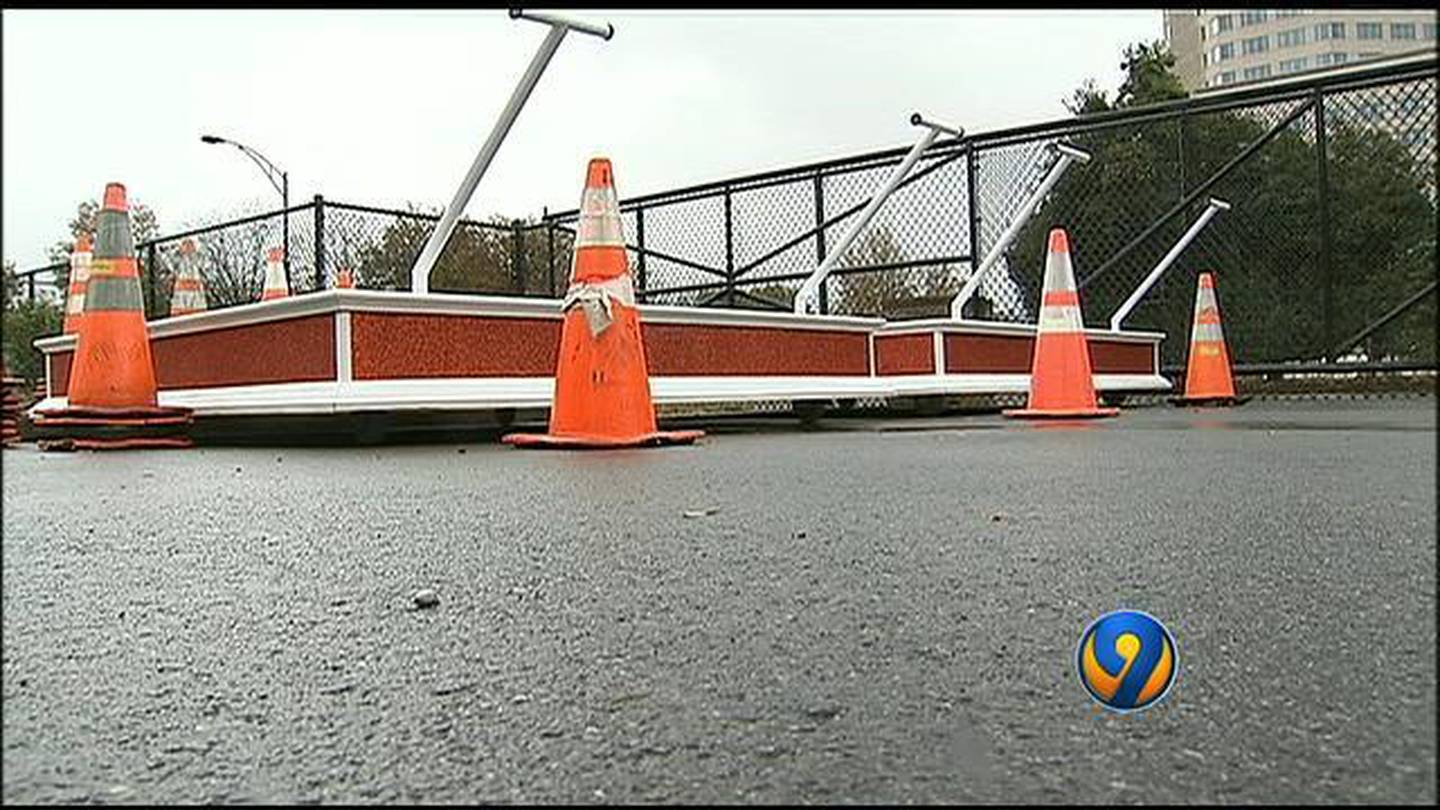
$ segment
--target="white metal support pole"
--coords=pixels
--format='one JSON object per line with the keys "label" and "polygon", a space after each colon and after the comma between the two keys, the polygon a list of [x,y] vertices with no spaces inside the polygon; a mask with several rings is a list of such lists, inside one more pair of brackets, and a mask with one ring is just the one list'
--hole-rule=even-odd
{"label": "white metal support pole", "polygon": [[919,139],[892,173],[880,191],[874,196],[838,242],[827,254],[818,268],[808,277],[795,297],[793,310],[797,314],[807,314],[815,303],[821,285],[856,238],[868,225],[878,210],[904,179],[924,152],[942,132],[963,139],[963,129],[949,127],[925,120],[916,112],[910,118],[911,124],[927,128],[925,134]]}
{"label": "white metal support pole", "polygon": [[1218,212],[1231,209],[1230,204],[1215,198],[1210,198],[1206,209],[1180,239],[1160,261],[1129,297],[1116,311],[1109,322],[1111,331],[1120,331],[1120,325],[1123,320],[1133,309],[1168,267]]}
{"label": "white metal support pole", "polygon": [[982,279],[997,262],[999,258],[1029,220],[1038,205],[1058,181],[1060,177],[1073,161],[1087,163],[1092,159],[1089,154],[1075,147],[1057,142],[1051,147],[1061,155],[1042,183],[1024,203],[1011,222],[952,301],[950,309],[952,320],[962,320],[962,309],[977,289]]}
{"label": "white metal support pole", "polygon": [[428,293],[428,278],[453,232],[461,212],[470,199],[480,180],[566,33],[571,29],[609,40],[615,29],[608,23],[604,28],[551,15],[539,14],[512,9],[508,12],[511,18],[523,18],[550,25],[550,30],[513,93],[490,134],[426,243],[411,272],[411,290],[416,293]]}

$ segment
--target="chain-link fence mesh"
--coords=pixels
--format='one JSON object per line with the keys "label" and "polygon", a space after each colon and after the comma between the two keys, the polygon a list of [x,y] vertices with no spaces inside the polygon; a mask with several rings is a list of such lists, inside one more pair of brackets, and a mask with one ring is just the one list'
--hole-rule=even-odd
{"label": "chain-link fence mesh", "polygon": [[[1102,327],[1216,196],[1234,207],[1214,218],[1124,320],[1125,328],[1164,331],[1163,364],[1184,363],[1198,272],[1215,272],[1227,338],[1239,364],[1345,359],[1372,362],[1435,362],[1436,73],[1433,62],[1284,87],[940,141],[928,151],[838,262],[821,290],[822,311],[898,319],[949,315],[950,301],[1056,164],[1060,142],[1083,148],[1093,160],[1069,166],[988,274],[965,310],[968,318],[1034,322],[1049,228],[1067,229],[1087,325]],[[884,184],[907,150],[899,149],[621,201],[622,217],[640,299],[651,303],[790,309],[796,292]],[[181,243],[194,239],[211,309],[259,300],[268,250],[288,243],[290,288],[295,293],[334,287],[339,271],[348,270],[359,288],[407,290],[411,267],[439,217],[436,212],[399,211],[317,199],[313,203],[136,245],[150,317],[166,315]],[[575,219],[572,210],[536,221],[460,221],[430,278],[434,291],[557,297],[568,286]],[[64,283],[63,265],[20,274],[24,284]]]}
{"label": "chain-link fence mesh", "polygon": [[[1094,119],[1075,119],[933,147],[842,257],[824,287],[825,312],[903,318],[948,315],[950,300],[1060,159],[1053,146],[1066,142],[1091,153],[1091,162],[1070,166],[995,263],[966,307],[966,317],[1033,323],[1040,292],[1047,232],[1054,226],[1067,229],[1088,325],[1102,328],[1216,197],[1233,207],[1215,216],[1123,320],[1124,328],[1164,331],[1163,364],[1182,364],[1187,351],[1196,279],[1203,270],[1216,274],[1227,336],[1239,364],[1343,360],[1434,364],[1435,316],[1435,238],[1436,77],[1434,65],[1380,70],[1242,96],[1219,97]],[[626,231],[636,249],[652,254],[643,286],[650,300],[702,305],[789,307],[795,292],[902,159],[903,149],[627,201],[627,227],[643,216],[646,229]],[[573,223],[573,211],[550,218],[550,222]]]}

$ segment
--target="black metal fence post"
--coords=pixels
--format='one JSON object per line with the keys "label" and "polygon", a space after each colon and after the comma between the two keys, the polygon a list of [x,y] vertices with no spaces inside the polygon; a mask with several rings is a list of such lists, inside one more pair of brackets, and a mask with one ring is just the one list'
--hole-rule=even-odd
{"label": "black metal fence post", "polygon": [[1179,192],[1176,199],[1183,199],[1186,189],[1185,142],[1188,130],[1187,123],[1189,118],[1182,112],[1177,119],[1177,147]]}
{"label": "black metal fence post", "polygon": [[315,290],[324,290],[326,285],[325,261],[326,257],[324,235],[324,201],[322,195],[316,194],[314,198],[314,245],[315,267]]}
{"label": "black metal fence post", "polygon": [[726,185],[723,192],[724,212],[724,231],[726,260],[725,269],[725,286],[727,302],[730,306],[734,307],[735,273],[733,246],[733,231],[732,198],[731,187]]}
{"label": "black metal fence post", "polygon": [[547,222],[546,226],[547,234],[547,272],[550,297],[558,297],[556,281],[555,277],[554,254],[555,229],[553,222]]}
{"label": "black metal fence post", "polygon": [[1331,229],[1329,205],[1328,161],[1328,141],[1324,105],[1324,93],[1318,86],[1314,92],[1313,104],[1315,113],[1318,195],[1319,258],[1322,298],[1322,338],[1321,342],[1322,360],[1332,360],[1328,353],[1335,344],[1333,317],[1333,282],[1331,248]]}
{"label": "black metal fence post", "polygon": [[[823,173],[817,170],[813,180],[816,235],[816,257],[817,267],[823,262],[826,254],[825,228],[823,226],[825,219],[824,192],[824,178]],[[818,305],[820,314],[828,314],[828,294],[829,280],[827,277],[818,290]]]}
{"label": "black metal fence post", "polygon": [[159,311],[159,303],[157,299],[155,290],[156,262],[156,245],[154,241],[147,245],[146,256],[146,272],[145,277],[146,291],[148,295],[149,307],[146,308],[147,320]]}
{"label": "black metal fence post", "polygon": [[982,235],[980,229],[981,216],[977,200],[978,174],[978,160],[976,147],[972,143],[967,150],[967,198],[968,216],[970,265],[972,274],[977,270],[981,259],[981,243]]}
{"label": "black metal fence post", "polygon": [[511,223],[511,235],[512,239],[511,254],[512,275],[516,289],[521,295],[525,294],[527,286],[526,281],[526,268],[523,254],[524,250],[523,225],[523,220],[515,219]]}
{"label": "black metal fence post", "polygon": [[31,273],[28,277],[28,301],[33,303],[35,299],[35,274]]}
{"label": "black metal fence post", "polygon": [[647,272],[645,246],[644,207],[635,208],[636,223],[637,255],[637,300],[643,300],[645,290],[647,286]]}

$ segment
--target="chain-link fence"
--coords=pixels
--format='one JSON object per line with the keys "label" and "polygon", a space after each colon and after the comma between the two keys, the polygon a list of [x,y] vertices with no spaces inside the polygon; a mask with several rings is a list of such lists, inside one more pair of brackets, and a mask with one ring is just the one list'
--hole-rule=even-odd
{"label": "chain-link fence", "polygon": [[[842,258],[821,289],[821,311],[903,318],[949,315],[950,301],[1059,158],[1051,146],[1067,142],[1091,153],[1091,162],[1069,168],[985,278],[966,311],[967,317],[1033,322],[1050,227],[1068,230],[1087,325],[1102,326],[1214,197],[1234,206],[1215,218],[1125,319],[1125,328],[1163,330],[1165,365],[1184,363],[1198,271],[1215,272],[1227,338],[1241,367],[1343,359],[1379,367],[1435,366],[1436,62],[1432,60],[1084,117],[936,142]],[[620,205],[639,297],[651,303],[789,309],[796,292],[908,151],[896,149],[623,200]],[[138,244],[149,315],[166,315],[180,244],[193,238],[212,309],[259,300],[266,252],[286,239],[281,217],[288,217],[288,275],[293,292],[331,287],[344,269],[361,289],[409,289],[409,272],[439,214],[336,203],[318,197],[304,205]],[[568,284],[575,211],[529,221],[460,222],[430,278],[433,290],[556,297]],[[36,282],[63,285],[66,267],[58,265],[20,274],[34,297]]]}
{"label": "chain-link fence", "polygon": [[[979,286],[966,317],[1033,322],[1040,291],[1047,231],[1062,226],[1069,234],[1088,326],[1107,327],[1111,316],[1204,210],[1211,196],[1228,201],[1233,209],[1216,217],[1126,317],[1124,327],[1165,331],[1164,364],[1184,361],[1198,272],[1215,272],[1228,340],[1242,366],[1343,359],[1379,366],[1435,364],[1436,62],[1381,68],[1301,83],[1090,116],[937,143],[926,153],[823,285],[823,311],[902,318],[949,315],[949,302],[1059,157],[1049,146],[1067,142],[1091,153],[1092,162],[1070,167]],[[644,301],[788,309],[798,287],[906,154],[898,149],[622,201],[628,235],[647,266],[639,281]],[[572,210],[546,218],[551,226],[574,223]]]}

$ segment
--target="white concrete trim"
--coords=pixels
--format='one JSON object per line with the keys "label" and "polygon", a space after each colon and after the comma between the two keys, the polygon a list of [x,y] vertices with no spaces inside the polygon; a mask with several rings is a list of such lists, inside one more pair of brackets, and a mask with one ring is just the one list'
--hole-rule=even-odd
{"label": "white concrete trim", "polygon": [[[887,323],[877,329],[878,333],[885,335],[901,335],[934,331],[958,334],[982,334],[1012,336],[1033,336],[1036,332],[1036,324],[969,320],[959,321],[947,319],[926,319]],[[1088,339],[1101,339],[1140,343],[1164,340],[1166,334],[1157,332],[1129,331],[1117,332],[1101,328],[1085,328]]]}
{"label": "white concrete trim", "polygon": [[834,397],[856,397],[883,396],[889,393],[888,381],[863,375],[848,376],[812,376],[690,377],[656,377],[651,379],[652,397],[657,404],[732,401],[755,401],[775,399],[804,399]]}
{"label": "white concrete trim", "polygon": [[[400,292],[339,289],[339,308],[360,312],[397,312],[423,314],[488,316],[563,319],[562,299],[509,297],[443,293],[416,294]],[[884,319],[831,316],[800,316],[787,312],[640,304],[641,325],[649,323],[732,326],[835,331],[871,331],[884,323]]]}
{"label": "white concrete trim", "polygon": [[906,375],[887,378],[891,385],[895,395],[983,394],[1006,393],[1025,393],[1029,391],[1030,374],[977,374]]}
{"label": "white concrete trim", "polygon": [[946,371],[945,363],[945,355],[944,338],[943,333],[937,330],[933,333],[932,350],[933,374],[938,375],[944,375]]}
{"label": "white concrete trim", "polygon": [[[890,381],[894,395],[1028,393],[1030,386],[1030,374],[969,373],[963,374],[891,376],[883,379]],[[1169,382],[1159,375],[1141,374],[1094,374],[1093,381],[1097,391],[1167,391],[1171,389]]]}
{"label": "white concrete trim", "polygon": [[[148,322],[151,339],[155,339],[338,312],[353,312],[556,319],[562,319],[561,299],[490,296],[447,293],[416,294],[403,291],[380,291],[339,288]],[[709,326],[730,326],[795,330],[871,332],[885,323],[883,319],[830,316],[800,316],[793,313],[641,304],[641,323]],[[36,340],[34,345],[43,352],[72,350],[76,335],[63,335]]]}
{"label": "white concrete trim", "polygon": [[335,335],[334,339],[336,367],[336,379],[340,382],[349,382],[353,380],[353,357],[351,327],[351,313],[347,311],[340,311],[335,314],[334,320]]}
{"label": "white concrete trim", "polygon": [[[329,414],[368,411],[486,410],[500,408],[550,408],[555,380],[550,377],[502,378],[434,378],[426,379],[305,382],[161,391],[158,398],[161,406],[193,408],[197,417]],[[882,377],[658,377],[651,380],[652,399],[658,404],[898,396],[906,395],[1028,393],[1030,374],[924,374]],[[1096,375],[1093,382],[1099,391],[1169,391],[1170,383],[1158,375]],[[31,409],[64,408],[66,397],[47,397]]]}
{"label": "white concrete trim", "polygon": [[338,293],[337,308],[353,312],[407,314],[477,316],[551,319],[562,320],[561,299],[509,297],[436,292],[417,294],[404,291],[382,291],[345,288],[332,291]]}
{"label": "white concrete trim", "polygon": [[[336,309],[335,290],[283,298],[150,321],[147,326],[152,340],[189,334],[213,331],[333,313]],[[35,340],[34,345],[43,352],[72,350],[78,335],[70,334]]]}
{"label": "white concrete trim", "polygon": [[1159,373],[1153,374],[1092,374],[1094,385],[1098,391],[1166,391],[1173,390],[1170,382]]}
{"label": "white concrete trim", "polygon": [[46,397],[51,396],[54,392],[51,373],[51,363],[53,358],[48,354],[43,355],[45,370],[45,391]]}

